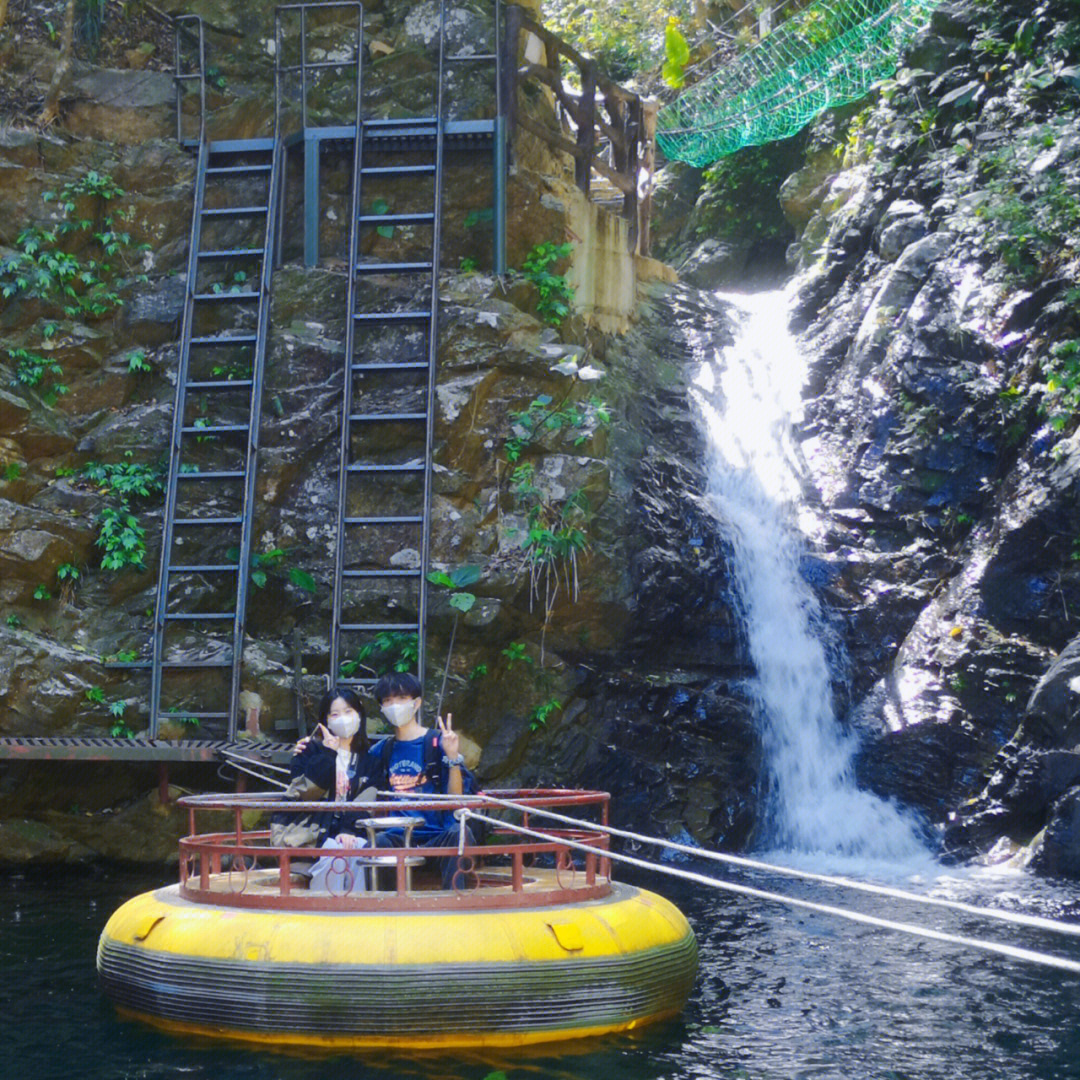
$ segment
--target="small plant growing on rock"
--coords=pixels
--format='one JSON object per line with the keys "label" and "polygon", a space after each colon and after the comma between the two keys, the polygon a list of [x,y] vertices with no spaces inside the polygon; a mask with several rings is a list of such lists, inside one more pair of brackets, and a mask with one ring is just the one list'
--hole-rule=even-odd
{"label": "small plant growing on rock", "polygon": [[54,358],[42,356],[22,348],[6,350],[8,357],[15,362],[14,376],[11,382],[11,387],[37,390],[43,402],[50,407],[54,406],[59,397],[68,392],[68,386],[56,380],[63,377],[63,368]]}
{"label": "small plant growing on rock", "polygon": [[144,350],[138,349],[128,355],[128,372],[133,375],[148,373],[152,371],[152,367],[148,361]]}
{"label": "small plant growing on rock", "polygon": [[82,475],[97,485],[111,500],[102,510],[99,516],[99,536],[95,542],[104,552],[101,564],[102,569],[118,571],[128,566],[144,571],[146,550],[145,531],[132,509],[132,503],[137,500],[147,500],[164,490],[164,466],[160,463],[152,465],[134,461],[132,453],[127,451],[124,461],[115,463],[90,462],[84,467]]}
{"label": "small plant growing on rock", "polygon": [[35,600],[44,601],[51,599],[51,593],[47,586],[43,584],[39,584],[34,590],[33,597]]}
{"label": "small plant growing on rock", "polygon": [[522,662],[531,665],[534,663],[533,658],[527,654],[527,648],[524,642],[512,642],[501,651],[503,656],[506,657],[508,669],[512,669],[516,662]]}
{"label": "small plant growing on rock", "polygon": [[18,629],[22,624],[22,622],[18,615],[11,613],[6,617],[5,622],[8,627],[12,629]]}
{"label": "small plant growing on rock", "polygon": [[64,563],[57,568],[57,576],[61,589],[61,601],[66,604],[71,602],[75,584],[80,579],[80,572],[74,564]]}
{"label": "small plant growing on rock", "polygon": [[572,244],[568,242],[560,244],[546,242],[533,247],[522,263],[521,274],[535,286],[538,295],[537,312],[542,320],[554,326],[559,326],[565,317],[570,314],[574,289],[563,274],[552,273],[550,267],[561,260],[569,257],[572,251]]}
{"label": "small plant growing on rock", "polygon": [[437,709],[437,713],[441,714],[444,694],[449,673],[459,620],[461,615],[471,610],[476,601],[476,595],[465,590],[466,586],[473,584],[481,578],[481,571],[479,567],[470,565],[457,568],[449,573],[442,571],[432,571],[426,576],[430,583],[450,590],[449,605],[455,612],[450,638]]}
{"label": "small plant growing on rock", "polygon": [[530,715],[530,730],[534,731],[546,725],[547,720],[553,713],[562,709],[562,705],[556,698],[551,698],[546,701],[536,706]]}
{"label": "small plant growing on rock", "polygon": [[[374,635],[373,639],[359,648],[354,659],[340,663],[340,674],[351,677],[361,667],[378,675],[393,671],[404,672],[416,670],[419,657],[419,639],[416,633],[397,631],[381,631]],[[369,666],[368,660],[374,661]]]}

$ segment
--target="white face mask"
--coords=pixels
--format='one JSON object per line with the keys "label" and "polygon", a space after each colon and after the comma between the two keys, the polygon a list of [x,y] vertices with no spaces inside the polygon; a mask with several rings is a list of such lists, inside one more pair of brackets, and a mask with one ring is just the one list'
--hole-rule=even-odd
{"label": "white face mask", "polygon": [[329,731],[335,736],[341,738],[349,738],[358,732],[360,724],[359,714],[353,710],[328,718],[327,726]]}
{"label": "white face mask", "polygon": [[380,707],[384,716],[390,724],[396,727],[401,727],[408,723],[414,716],[419,704],[418,699],[408,702],[387,704]]}

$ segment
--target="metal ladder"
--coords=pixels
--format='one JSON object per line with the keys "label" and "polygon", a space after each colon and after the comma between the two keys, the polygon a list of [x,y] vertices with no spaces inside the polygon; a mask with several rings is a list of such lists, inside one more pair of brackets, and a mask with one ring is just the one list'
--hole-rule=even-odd
{"label": "metal ladder", "polygon": [[[246,605],[251,570],[252,525],[263,378],[268,333],[271,281],[283,153],[278,130],[269,138],[209,142],[205,124],[205,52],[201,20],[197,21],[199,71],[179,79],[199,79],[200,109],[196,154],[195,189],[166,493],[160,569],[155,607],[151,677],[150,736],[155,738],[161,718],[174,711],[199,721],[202,731],[233,738],[236,732]],[[180,73],[181,32],[190,35],[191,16],[178,21],[177,58]],[[172,641],[172,630],[188,628],[187,640]],[[198,685],[198,700],[193,708],[185,701]],[[178,135],[184,143],[182,109],[178,109]],[[215,680],[198,678],[209,671],[221,675]]]}
{"label": "metal ladder", "polygon": [[[439,311],[438,288],[446,134],[445,77],[447,64],[497,61],[500,5],[496,4],[496,40],[493,52],[446,56],[446,2],[441,0],[434,116],[406,119],[364,119],[362,112],[363,70],[358,71],[358,112],[352,176],[347,267],[345,353],[336,546],[329,668],[332,683],[365,687],[377,681],[373,676],[341,677],[341,662],[346,656],[378,634],[416,635],[416,673],[423,684],[425,670],[431,511],[433,426]],[[362,238],[367,230],[393,229],[416,226],[431,235],[423,255],[394,261],[362,257]],[[433,180],[430,208],[389,214],[364,205],[365,186],[382,178],[397,181],[397,192],[417,191],[426,176]],[[388,285],[383,294],[427,276],[427,297],[401,307],[388,305],[384,294],[374,310],[359,307],[361,283],[379,276]],[[388,462],[379,452],[380,438],[391,426],[413,428],[413,456]],[[403,612],[397,619],[361,614],[379,602],[379,595],[348,595],[366,583],[387,586],[406,584],[406,594],[383,596],[384,603]],[[403,340],[393,359],[372,357],[381,335],[398,330]],[[411,566],[393,565],[388,551],[403,542],[419,555]],[[413,487],[396,491],[385,482],[412,478]],[[409,328],[419,329],[422,344],[405,336]],[[407,160],[423,152],[431,159],[420,163]],[[412,397],[411,408],[401,402]]]}

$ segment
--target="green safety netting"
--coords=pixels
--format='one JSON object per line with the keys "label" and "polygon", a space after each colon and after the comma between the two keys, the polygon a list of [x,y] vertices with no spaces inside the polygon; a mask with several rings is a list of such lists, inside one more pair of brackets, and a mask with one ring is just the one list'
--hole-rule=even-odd
{"label": "green safety netting", "polygon": [[684,93],[658,113],[656,141],[667,157],[702,167],[745,146],[762,144],[794,135],[822,110],[860,99],[877,82],[895,72],[902,51],[941,0],[816,0]]}

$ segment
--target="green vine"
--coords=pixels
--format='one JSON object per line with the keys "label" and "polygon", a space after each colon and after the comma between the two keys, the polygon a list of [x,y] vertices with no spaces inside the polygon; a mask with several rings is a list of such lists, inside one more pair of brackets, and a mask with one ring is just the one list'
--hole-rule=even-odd
{"label": "green vine", "polygon": [[103,549],[102,569],[118,571],[129,565],[141,571],[146,569],[145,562],[146,551],[145,532],[131,506],[138,500],[146,501],[164,492],[165,471],[163,463],[149,464],[132,461],[132,453],[128,451],[123,462],[111,463],[89,462],[82,470],[83,477],[95,484],[110,501],[104,506],[98,518],[99,534],[95,544]]}
{"label": "green vine", "polygon": [[548,242],[534,246],[523,261],[520,273],[536,288],[538,296],[537,313],[542,320],[554,326],[559,326],[565,317],[570,314],[573,301],[574,288],[563,274],[552,273],[549,268],[560,261],[569,257],[572,251],[572,244],[568,242],[560,244]]}

